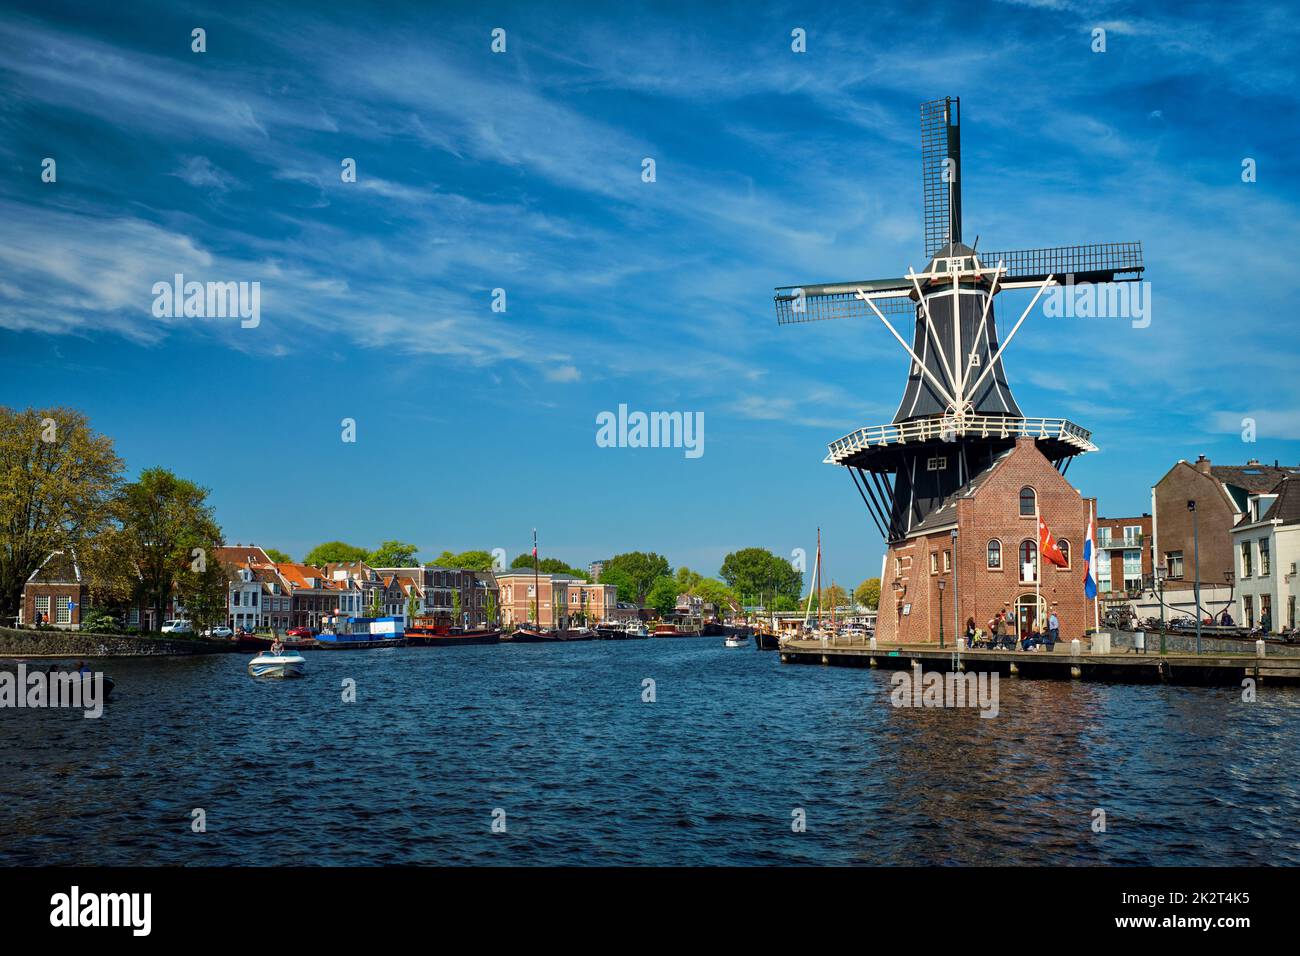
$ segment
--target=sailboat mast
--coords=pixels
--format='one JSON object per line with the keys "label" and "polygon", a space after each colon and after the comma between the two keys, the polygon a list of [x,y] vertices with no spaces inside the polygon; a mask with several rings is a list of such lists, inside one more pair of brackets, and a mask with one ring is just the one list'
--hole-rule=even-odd
{"label": "sailboat mast", "polygon": [[536,615],[535,626],[540,629],[541,625],[540,616],[540,598],[539,575],[538,560],[537,531],[534,527],[533,532],[534,543],[533,548],[534,570],[534,592]]}
{"label": "sailboat mast", "polygon": [[817,620],[818,628],[820,631],[822,620],[822,599],[821,576],[821,549],[820,528],[818,528],[817,535],[817,556],[816,563],[817,569],[816,580],[818,611]]}

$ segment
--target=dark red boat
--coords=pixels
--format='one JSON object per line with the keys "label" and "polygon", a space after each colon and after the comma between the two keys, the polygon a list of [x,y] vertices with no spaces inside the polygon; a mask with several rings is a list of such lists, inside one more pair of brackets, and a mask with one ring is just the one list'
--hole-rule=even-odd
{"label": "dark red boat", "polygon": [[[265,650],[270,648],[274,642],[273,637],[245,632],[239,632],[231,638],[239,650]],[[313,637],[300,638],[288,637],[281,637],[280,642],[286,651],[293,650],[314,650],[320,648],[320,642]]]}
{"label": "dark red boat", "polygon": [[404,630],[408,646],[439,647],[470,645],[497,644],[501,637],[501,631],[488,629],[476,630],[466,630],[438,624],[411,624]]}

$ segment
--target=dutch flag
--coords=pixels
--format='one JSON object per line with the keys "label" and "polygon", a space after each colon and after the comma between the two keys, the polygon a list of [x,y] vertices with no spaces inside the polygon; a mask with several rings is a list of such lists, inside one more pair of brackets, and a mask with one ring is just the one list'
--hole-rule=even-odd
{"label": "dutch flag", "polygon": [[1089,599],[1095,599],[1097,595],[1097,588],[1095,574],[1094,543],[1093,536],[1093,521],[1090,517],[1085,540],[1083,556],[1085,573],[1084,582],[1085,595]]}

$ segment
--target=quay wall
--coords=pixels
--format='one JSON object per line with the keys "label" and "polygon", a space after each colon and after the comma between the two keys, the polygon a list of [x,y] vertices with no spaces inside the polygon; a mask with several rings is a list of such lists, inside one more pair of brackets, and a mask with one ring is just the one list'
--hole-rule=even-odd
{"label": "quay wall", "polygon": [[[1255,655],[1255,641],[1215,638],[1203,635],[1201,644],[1204,652]],[[1165,638],[1166,654],[1195,653],[1196,639],[1194,634],[1167,634]],[[1136,641],[1137,632],[1110,631],[1111,639],[1112,651],[1132,651]],[[1300,657],[1300,645],[1286,645],[1270,642],[1266,646],[1266,657]],[[1157,632],[1145,632],[1145,650],[1147,654],[1159,653],[1161,635]]]}
{"label": "quay wall", "polygon": [[179,640],[144,636],[103,634],[64,630],[13,629],[0,627],[0,657],[55,657],[64,658],[180,656],[229,652],[233,649],[232,642],[197,640]]}

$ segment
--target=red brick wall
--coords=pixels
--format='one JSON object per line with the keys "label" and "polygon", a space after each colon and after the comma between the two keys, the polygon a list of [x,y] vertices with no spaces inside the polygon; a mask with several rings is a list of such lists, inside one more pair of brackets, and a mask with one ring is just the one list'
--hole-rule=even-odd
{"label": "red brick wall", "polygon": [[[1056,539],[1070,542],[1070,567],[1066,570],[1041,560],[1040,593],[1047,611],[1055,610],[1060,618],[1062,640],[1080,637],[1093,622],[1093,604],[1083,593],[1082,549],[1091,506],[1037,449],[1032,439],[1021,438],[1012,452],[980,488],[974,498],[960,500],[957,507],[958,544],[954,562],[956,573],[957,620],[960,626],[971,616],[982,629],[997,610],[1011,609],[1019,596],[1035,594],[1034,583],[1022,584],[1019,579],[1019,546],[1025,538],[1037,542],[1036,519],[1019,515],[1020,488],[1029,484],[1037,493],[1039,511]],[[950,529],[903,542],[889,551],[877,630],[880,640],[918,643],[939,641],[939,577],[947,585],[942,597],[945,642],[952,643],[954,583],[952,573],[943,573],[942,551],[952,549]],[[987,544],[994,537],[1002,542],[1002,569],[987,568]],[[901,594],[893,594],[894,560],[911,556],[911,567],[898,574],[907,587]],[[939,575],[930,574],[930,551],[939,551]],[[911,603],[910,615],[900,615],[898,605]]]}
{"label": "red brick wall", "polygon": [[1197,500],[1196,536],[1199,540],[1200,581],[1211,584],[1222,584],[1225,580],[1225,572],[1235,570],[1231,533],[1236,513],[1225,497],[1218,480],[1199,471],[1194,464],[1180,462],[1155,485],[1156,531],[1158,536],[1156,561],[1160,561],[1167,552],[1182,550],[1186,575],[1180,580],[1169,579],[1166,590],[1191,589],[1194,585],[1194,543],[1192,515],[1187,509],[1187,499]]}
{"label": "red brick wall", "polygon": [[80,585],[70,584],[29,584],[24,587],[23,600],[23,620],[26,625],[35,624],[36,602],[37,595],[48,596],[50,600],[44,623],[54,624],[58,620],[57,607],[61,598],[70,598],[78,604],[71,611],[70,625],[63,626],[79,625],[85,605],[84,589]]}

